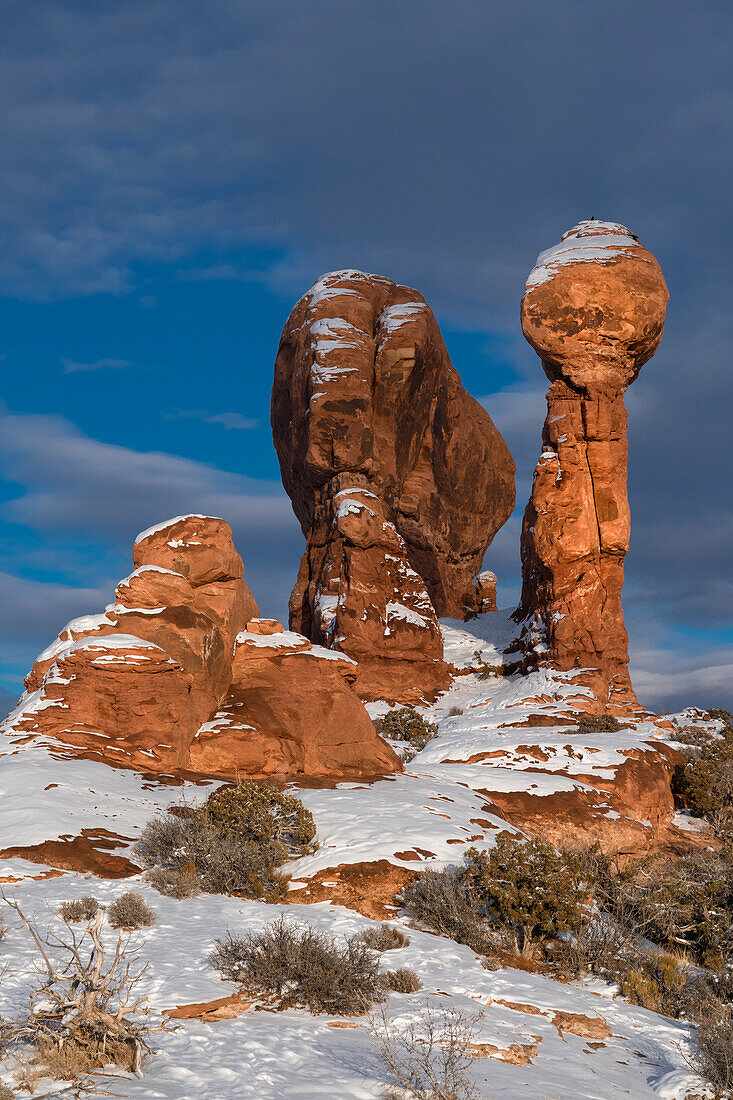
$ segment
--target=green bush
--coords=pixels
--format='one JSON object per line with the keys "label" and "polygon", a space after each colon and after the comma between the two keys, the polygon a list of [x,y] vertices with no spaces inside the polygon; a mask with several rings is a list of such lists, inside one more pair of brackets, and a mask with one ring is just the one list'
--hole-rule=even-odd
{"label": "green bush", "polygon": [[720,817],[724,819],[733,805],[733,736],[726,735],[703,744],[699,750],[690,754],[690,758],[682,771],[675,779],[675,793],[679,802],[695,814],[710,819]]}
{"label": "green bush", "polygon": [[383,736],[394,741],[405,742],[410,746],[409,754],[403,754],[403,758],[410,760],[433,739],[437,736],[437,726],[423,718],[418,711],[411,707],[404,707],[389,712],[381,721],[381,732]]}
{"label": "green bush", "polygon": [[239,937],[228,933],[225,939],[217,941],[210,957],[213,965],[225,979],[236,982],[248,993],[267,997],[282,1006],[301,1004],[314,1013],[349,1015],[366,1012],[376,1003],[384,999],[384,990],[377,957],[357,935],[340,943],[333,937],[287,920],[282,916],[262,930]]}
{"label": "green bush", "polygon": [[289,859],[312,852],[317,846],[312,815],[295,797],[281,792],[270,784],[245,783],[215,791],[201,808],[179,807],[147,823],[135,848],[136,857],[144,867],[169,872],[167,877],[157,871],[151,883],[163,892],[178,897],[192,896],[201,889],[209,893],[238,894],[273,901],[282,900],[286,896],[288,878],[277,869]]}
{"label": "green bush", "polygon": [[579,864],[571,855],[558,853],[549,843],[538,839],[523,840],[503,834],[499,837],[494,848],[486,852],[470,849],[466,854],[463,874],[475,901],[489,918],[501,928],[513,935],[517,949],[526,954],[531,953],[533,942],[561,932],[580,928],[584,921],[584,903],[588,894],[581,880]]}
{"label": "green bush", "polygon": [[629,727],[619,722],[617,718],[609,714],[602,715],[583,715],[578,721],[578,729],[582,734],[601,732],[616,732]]}
{"label": "green bush", "polygon": [[497,934],[515,950],[530,955],[536,942],[565,930],[581,928],[584,922],[584,903],[588,894],[577,857],[570,853],[561,854],[542,840],[522,840],[502,834],[493,849],[487,852],[469,849],[461,866],[440,871],[426,870],[403,890],[403,904],[409,915],[427,927],[487,955],[496,944]]}
{"label": "green bush", "polygon": [[311,814],[296,797],[284,793],[269,783],[244,782],[236,786],[221,788],[208,797],[205,808],[207,815],[214,824],[242,835],[247,841],[279,848],[285,860],[315,851],[316,828]]}

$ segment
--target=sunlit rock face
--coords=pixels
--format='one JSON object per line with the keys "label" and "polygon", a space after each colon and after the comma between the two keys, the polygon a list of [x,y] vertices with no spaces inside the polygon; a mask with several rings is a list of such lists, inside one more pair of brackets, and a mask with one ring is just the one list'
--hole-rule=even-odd
{"label": "sunlit rock face", "polygon": [[212,517],[188,514],[152,527],[136,538],[133,554],[135,569],[115,587],[115,600],[101,614],[84,616],[70,623],[36,661],[26,680],[26,694],[2,728],[20,737],[49,739],[56,754],[95,758],[113,766],[167,774],[191,773],[217,778],[368,775],[402,770],[396,755],[379,737],[354,687],[356,665],[346,656],[315,646],[304,637],[284,631],[279,623],[258,618],[258,607],[243,577],[243,565],[225,521]]}
{"label": "sunlit rock face", "polygon": [[559,244],[541,254],[528,278],[521,308],[522,332],[539,355],[550,384],[540,457],[525,514],[521,540],[523,587],[517,618],[523,629],[514,650],[522,653],[525,666],[544,662],[562,670],[584,668],[599,704],[622,709],[637,704],[628,673],[628,641],[621,604],[624,563],[630,540],[630,516],[627,493],[627,417],[623,393],[660,344],[669,294],[658,262],[623,225],[589,220],[567,231]]}
{"label": "sunlit rock face", "polygon": [[410,693],[429,697],[447,683],[436,616],[462,616],[480,602],[475,579],[488,544],[512,512],[514,501],[514,461],[487,412],[464,390],[448,356],[437,322],[421,295],[386,278],[345,270],[323,276],[294,307],[283,331],[276,363],[272,399],[272,426],[284,482],[308,542],[290,605],[291,626],[318,642],[359,658],[358,689],[366,694],[405,699]]}

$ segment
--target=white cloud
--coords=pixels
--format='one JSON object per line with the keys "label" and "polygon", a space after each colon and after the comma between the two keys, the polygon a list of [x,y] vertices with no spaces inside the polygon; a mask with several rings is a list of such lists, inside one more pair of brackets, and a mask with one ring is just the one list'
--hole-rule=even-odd
{"label": "white cloud", "polygon": [[692,705],[705,709],[711,706],[733,706],[731,690],[733,683],[733,652],[730,647],[705,647],[704,652],[696,652],[691,646],[676,651],[660,647],[636,650],[632,648],[631,668],[633,684],[640,702],[654,710],[667,713]]}
{"label": "white cloud", "polygon": [[93,371],[110,368],[119,369],[123,369],[132,366],[131,362],[123,359],[107,358],[102,358],[95,361],[87,362],[81,362],[66,358],[61,360],[65,373],[72,373]]}
{"label": "white cloud", "polygon": [[[303,546],[303,537],[280,482],[251,478],[162,452],[141,452],[91,439],[61,417],[12,415],[0,409],[0,455],[6,475],[23,487],[18,495],[0,505],[0,519],[39,533],[45,543],[59,546],[59,562],[64,564],[75,546],[80,586],[28,580],[10,573],[0,574],[0,603],[4,610],[0,625],[0,654],[6,662],[21,660],[17,647],[19,639],[29,643],[24,655],[44,647],[71,616],[91,610],[101,610],[126,566],[115,576],[109,577],[111,561],[131,561],[132,542],[139,531],[171,516],[193,512],[221,516],[232,526],[235,542],[245,562],[245,576],[264,613],[280,617],[287,614],[287,601]],[[21,555],[47,572],[52,563],[40,561],[37,548]]]}
{"label": "white cloud", "polygon": [[256,418],[248,418],[236,412],[226,412],[218,414],[214,414],[204,410],[177,410],[173,413],[165,414],[165,419],[195,419],[207,424],[221,425],[228,430],[254,430],[260,426],[260,420]]}
{"label": "white cloud", "polygon": [[219,515],[249,535],[269,533],[273,537],[291,532],[295,524],[288,499],[279,482],[261,480],[217,469],[213,466],[161,452],[142,452],[92,439],[59,416],[13,414],[0,414],[0,450],[9,476],[24,487],[21,494],[0,506],[0,512],[6,519],[40,531],[57,531],[106,539],[132,539],[138,530],[172,515],[198,511]]}

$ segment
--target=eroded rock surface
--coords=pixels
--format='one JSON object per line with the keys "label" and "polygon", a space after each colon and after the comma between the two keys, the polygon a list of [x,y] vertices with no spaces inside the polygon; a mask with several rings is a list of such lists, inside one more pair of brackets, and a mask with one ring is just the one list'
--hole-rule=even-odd
{"label": "eroded rock surface", "polygon": [[189,753],[192,769],[203,774],[232,778],[239,776],[365,776],[402,770],[394,751],[377,736],[373,723],[354,690],[357,665],[345,655],[314,645],[303,636],[283,629],[264,632],[254,622],[236,638],[231,689],[217,714],[199,730]]}
{"label": "eroded rock surface", "polygon": [[623,393],[658,347],[663,329],[668,293],[658,262],[627,229],[614,223],[581,222],[562,237],[560,244],[541,254],[529,277],[522,303],[522,332],[539,354],[550,383],[541,453],[523,523],[522,539],[523,591],[517,618],[524,626],[518,645],[528,666],[545,663],[563,670],[590,669],[586,681],[601,706],[621,711],[637,705],[628,672],[628,641],[621,604],[624,559],[629,547],[630,515],[627,494],[627,418]]}
{"label": "eroded rock surface", "polygon": [[374,774],[402,769],[396,756],[380,738],[353,688],[355,666],[347,657],[314,647],[306,638],[285,632],[278,622],[260,619],[227,523],[210,517],[186,515],[144,532],[135,542],[133,572],[116,586],[115,601],[101,614],[75,619],[37,660],[26,680],[27,693],[4,727],[14,734],[49,737],[70,754],[102,759],[108,764],[166,773],[190,772],[224,778],[237,776]]}
{"label": "eroded rock surface", "polygon": [[276,362],[272,399],[272,426],[284,482],[308,542],[291,602],[291,626],[318,642],[357,657],[364,672],[358,690],[405,699],[418,683],[427,697],[446,684],[446,671],[439,666],[442,649],[435,615],[461,616],[476,607],[475,577],[489,543],[513,510],[515,465],[503,440],[485,410],[463,388],[449,358],[433,313],[417,292],[378,276],[343,270],[322,277],[295,306],[284,329]]}

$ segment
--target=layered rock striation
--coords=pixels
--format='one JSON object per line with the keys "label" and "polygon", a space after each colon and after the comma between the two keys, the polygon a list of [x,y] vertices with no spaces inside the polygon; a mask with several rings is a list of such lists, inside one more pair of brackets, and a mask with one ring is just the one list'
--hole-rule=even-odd
{"label": "layered rock striation", "polygon": [[463,388],[449,358],[433,313],[417,292],[377,276],[344,270],[323,276],[295,306],[285,326],[276,361],[272,400],[272,426],[284,484],[308,542],[290,604],[290,626],[317,642],[353,656],[359,661],[359,691],[366,697],[390,697],[404,701],[431,696],[448,682],[436,616],[462,617],[485,599],[484,582],[478,593],[475,577],[489,543],[513,510],[515,463],[486,411]]}
{"label": "layered rock striation", "polygon": [[305,637],[283,632],[281,624],[259,619],[258,607],[243,577],[243,566],[227,524],[218,519],[190,514],[142,532],[134,544],[134,571],[116,586],[115,601],[102,613],[73,620],[38,658],[26,679],[26,694],[4,728],[19,735],[47,737],[68,753],[104,760],[107,764],[173,774],[189,772],[214,777],[282,775],[371,775],[401,769],[395,753],[381,740],[352,686],[356,676],[350,659],[312,645]]}
{"label": "layered rock striation", "polygon": [[525,665],[546,663],[561,670],[588,669],[586,680],[600,706],[620,710],[637,704],[628,672],[628,642],[621,603],[625,556],[629,548],[630,514],[627,493],[627,417],[623,395],[657,347],[663,331],[668,291],[658,262],[624,226],[590,220],[571,228],[556,247],[541,253],[527,281],[521,312],[523,333],[539,355],[550,383],[541,452],[524,518],[521,541],[523,584],[521,602],[516,615],[523,629],[515,648],[523,652]]}

